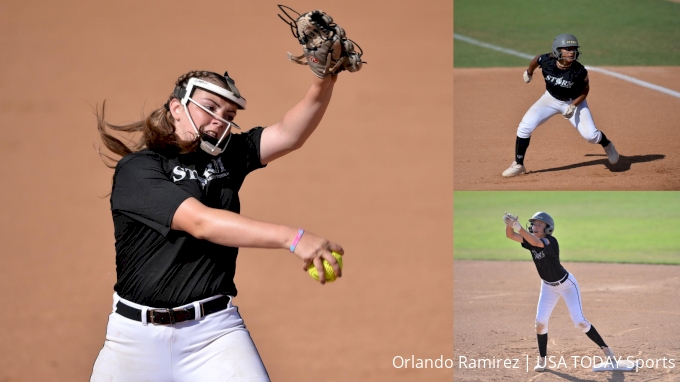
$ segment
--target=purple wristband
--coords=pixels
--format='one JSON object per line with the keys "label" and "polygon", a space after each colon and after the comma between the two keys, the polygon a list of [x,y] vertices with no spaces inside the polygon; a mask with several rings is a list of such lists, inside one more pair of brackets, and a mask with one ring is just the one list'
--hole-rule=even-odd
{"label": "purple wristband", "polygon": [[297,246],[299,242],[305,231],[303,230],[305,229],[300,228],[293,242],[290,247],[290,252],[293,253]]}

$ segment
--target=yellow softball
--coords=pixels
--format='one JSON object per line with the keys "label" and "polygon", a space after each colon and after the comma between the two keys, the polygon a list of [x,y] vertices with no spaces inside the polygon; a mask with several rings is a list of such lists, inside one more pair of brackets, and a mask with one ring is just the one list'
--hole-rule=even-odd
{"label": "yellow softball", "polygon": [[[336,281],[337,277],[332,267],[329,262],[323,259],[323,263],[325,275],[326,282],[331,282]],[[317,270],[313,263],[308,268],[308,272],[311,277],[318,281],[319,279],[319,275]],[[343,267],[343,261],[342,256],[338,253],[333,251],[332,254],[338,262],[340,269],[344,268]]]}

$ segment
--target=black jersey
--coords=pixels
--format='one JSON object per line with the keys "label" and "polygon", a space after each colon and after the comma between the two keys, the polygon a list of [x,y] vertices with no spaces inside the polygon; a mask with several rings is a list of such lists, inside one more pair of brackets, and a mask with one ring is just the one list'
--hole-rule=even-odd
{"label": "black jersey", "polygon": [[587,69],[575,59],[567,69],[561,69],[557,67],[557,60],[548,54],[544,54],[538,57],[538,63],[542,70],[546,85],[547,91],[554,97],[561,100],[569,100],[574,99],[581,95],[587,83]]}
{"label": "black jersey", "polygon": [[543,248],[533,246],[524,239],[521,246],[531,252],[534,263],[541,278],[542,279],[548,282],[554,282],[559,281],[566,276],[567,272],[560,263],[559,256],[559,245],[556,239],[552,236],[549,235],[541,240],[544,244]]}
{"label": "black jersey", "polygon": [[237,291],[233,281],[238,248],[228,247],[197,239],[185,232],[170,229],[174,213],[183,201],[192,196],[208,207],[223,209],[239,213],[240,207],[238,192],[247,174],[256,169],[264,167],[259,158],[260,140],[263,128],[255,128],[245,133],[232,135],[226,150],[218,156],[213,156],[201,150],[182,155],[167,155],[149,150],[145,150],[124,156],[116,166],[110,200],[115,232],[117,279],[114,289],[123,298],[144,305],[163,308],[174,307],[218,294],[236,295]]}

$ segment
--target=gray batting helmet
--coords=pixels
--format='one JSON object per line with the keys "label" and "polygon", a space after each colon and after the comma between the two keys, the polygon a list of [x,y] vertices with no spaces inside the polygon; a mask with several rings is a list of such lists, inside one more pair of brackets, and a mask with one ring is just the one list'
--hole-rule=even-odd
{"label": "gray batting helmet", "polygon": [[578,50],[579,45],[577,40],[575,36],[571,34],[562,34],[557,36],[554,40],[552,44],[552,53],[555,58],[560,59],[562,58],[562,54],[559,48],[570,47],[577,47],[574,59],[576,60],[580,56],[580,52]]}
{"label": "gray batting helmet", "polygon": [[[547,226],[545,229],[545,233],[549,235],[550,235],[554,232],[555,226],[554,220],[551,216],[544,212],[536,212],[529,220],[529,222],[533,223],[533,221],[538,220],[544,222]],[[532,233],[531,226],[528,227],[528,231]]]}

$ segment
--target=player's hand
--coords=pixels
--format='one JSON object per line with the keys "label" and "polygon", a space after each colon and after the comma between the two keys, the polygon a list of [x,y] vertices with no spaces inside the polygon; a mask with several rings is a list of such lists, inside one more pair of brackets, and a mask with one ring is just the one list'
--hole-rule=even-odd
{"label": "player's hand", "polygon": [[298,256],[303,262],[303,269],[306,273],[311,263],[315,266],[319,275],[319,282],[325,285],[325,272],[322,260],[326,260],[332,267],[335,273],[338,277],[342,277],[342,271],[336,259],[330,252],[335,251],[344,256],[344,249],[339,245],[317,236],[307,231],[306,230],[295,249],[294,254]]}
{"label": "player's hand", "polygon": [[505,224],[507,227],[511,227],[512,225],[512,221],[511,217],[512,215],[506,212],[505,211],[503,218],[503,220]]}
{"label": "player's hand", "polygon": [[573,105],[569,105],[563,115],[565,119],[569,119],[573,116],[576,109],[576,106],[572,104]]}
{"label": "player's hand", "polygon": [[525,83],[529,83],[530,82],[532,78],[532,74],[529,74],[528,71],[525,70],[523,74],[523,79]]}
{"label": "player's hand", "polygon": [[505,213],[503,219],[507,227],[512,227],[514,222],[517,221],[518,217],[517,215],[513,215],[506,212]]}

